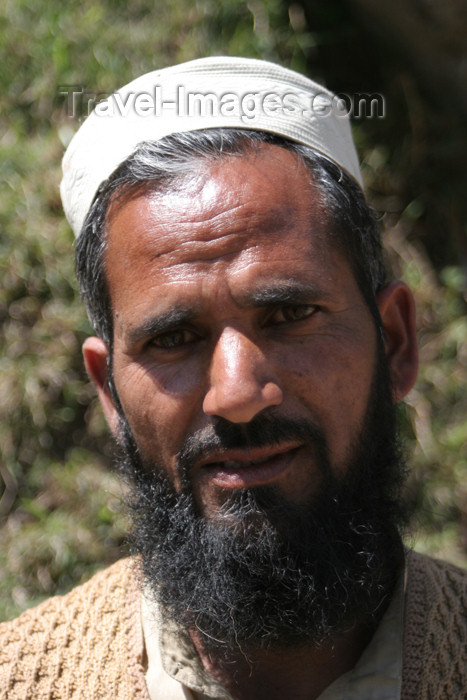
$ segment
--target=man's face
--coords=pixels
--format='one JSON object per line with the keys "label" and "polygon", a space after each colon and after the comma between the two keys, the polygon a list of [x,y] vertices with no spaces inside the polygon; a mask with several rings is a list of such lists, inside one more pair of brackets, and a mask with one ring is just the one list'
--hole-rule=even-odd
{"label": "man's face", "polygon": [[177,191],[141,194],[112,207],[108,221],[109,241],[106,257],[106,269],[114,317],[113,377],[122,408],[144,461],[161,465],[178,491],[188,477],[199,509],[211,519],[232,492],[256,486],[273,485],[291,504],[305,503],[318,492],[322,477],[311,440],[298,432],[262,447],[219,447],[197,452],[185,478],[178,472],[177,457],[195,435],[200,445],[218,423],[245,426],[262,413],[313,426],[315,433],[323,438],[330,466],[336,476],[343,474],[362,429],[370,397],[377,356],[377,331],[348,263],[327,239],[328,218],[317,189],[311,183],[309,174],[292,153],[274,146],[263,146],[258,154],[227,158],[203,167]]}
{"label": "man's face", "polygon": [[319,193],[295,155],[278,147],[263,146],[257,153],[204,164],[170,192],[142,193],[116,201],[109,214],[106,271],[113,308],[114,342],[112,361],[112,392],[109,388],[106,345],[96,337],[85,342],[86,367],[96,384],[106,415],[124,450],[123,466],[133,479],[134,549],[141,554],[146,586],[170,617],[184,627],[196,625],[207,648],[221,646],[224,651],[317,643],[354,624],[373,624],[394,586],[403,556],[398,528],[403,518],[399,490],[404,470],[399,454],[392,401],[410,389],[416,366],[412,297],[402,283],[390,285],[377,296],[385,332],[384,348],[349,265],[329,242],[329,221]]}

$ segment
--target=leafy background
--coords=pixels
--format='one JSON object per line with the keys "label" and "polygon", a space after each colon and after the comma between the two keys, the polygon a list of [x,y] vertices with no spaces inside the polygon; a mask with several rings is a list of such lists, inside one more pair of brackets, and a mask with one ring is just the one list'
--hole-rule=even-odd
{"label": "leafy background", "polygon": [[4,0],[0,16],[0,176],[2,187],[0,215],[0,618],[8,618],[54,593],[65,591],[125,553],[126,519],[121,507],[121,487],[111,470],[113,449],[92,389],[83,370],[80,345],[90,330],[76,287],[73,265],[73,238],[61,210],[58,189],[61,155],[80,122],[68,116],[58,86],[77,85],[96,93],[112,91],[143,72],[207,54],[245,55],[275,60],[324,81],[335,91],[380,92],[386,97],[386,118],[355,121],[354,128],[369,198],[382,215],[388,252],[396,272],[413,287],[417,299],[422,367],[418,383],[409,396],[402,419],[412,466],[407,496],[415,512],[409,540],[416,547],[467,566],[467,325],[466,316],[467,256],[465,179],[467,96],[466,6],[459,1],[395,0],[388,6],[367,0],[304,0],[290,4],[282,0],[213,0],[105,1],[85,0],[78,6],[50,0]]}

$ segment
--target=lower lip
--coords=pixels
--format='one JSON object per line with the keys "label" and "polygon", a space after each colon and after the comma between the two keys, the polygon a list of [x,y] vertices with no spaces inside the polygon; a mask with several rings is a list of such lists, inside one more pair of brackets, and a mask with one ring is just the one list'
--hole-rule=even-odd
{"label": "lower lip", "polygon": [[214,463],[203,466],[203,470],[208,477],[218,486],[229,489],[233,489],[244,488],[267,484],[274,481],[287,471],[296,453],[298,448],[296,448],[267,459],[262,462],[252,465],[241,467],[226,468],[222,463]]}

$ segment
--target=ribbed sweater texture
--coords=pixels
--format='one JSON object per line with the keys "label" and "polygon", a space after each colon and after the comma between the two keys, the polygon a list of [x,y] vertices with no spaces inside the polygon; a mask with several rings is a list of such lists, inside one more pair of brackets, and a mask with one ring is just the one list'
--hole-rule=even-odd
{"label": "ribbed sweater texture", "polygon": [[[35,608],[27,611],[15,620],[0,624],[0,698],[14,700],[149,700],[144,677],[144,648],[140,616],[140,591],[135,561],[126,559],[95,575],[91,580],[64,596],[51,598]],[[403,657],[402,700],[460,700],[467,698],[467,572],[450,565],[411,552],[408,558],[408,572]]]}

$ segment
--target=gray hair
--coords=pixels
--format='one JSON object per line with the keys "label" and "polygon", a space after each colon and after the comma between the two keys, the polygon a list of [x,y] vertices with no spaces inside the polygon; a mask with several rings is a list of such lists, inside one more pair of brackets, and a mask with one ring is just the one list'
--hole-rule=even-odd
{"label": "gray hair", "polygon": [[142,189],[165,191],[182,183],[204,162],[245,155],[265,143],[279,146],[296,154],[308,169],[313,183],[321,194],[328,217],[328,231],[335,245],[342,251],[352,268],[358,285],[376,321],[381,324],[374,296],[385,284],[386,274],[378,223],[357,183],[336,164],[311,148],[272,134],[249,130],[225,128],[174,134],[155,142],[145,142],[102,183],[85,220],[76,248],[76,269],[80,288],[90,320],[97,335],[105,341],[111,352],[113,345],[113,329],[112,306],[106,279],[105,256],[107,237],[106,218],[109,207],[116,199]]}

